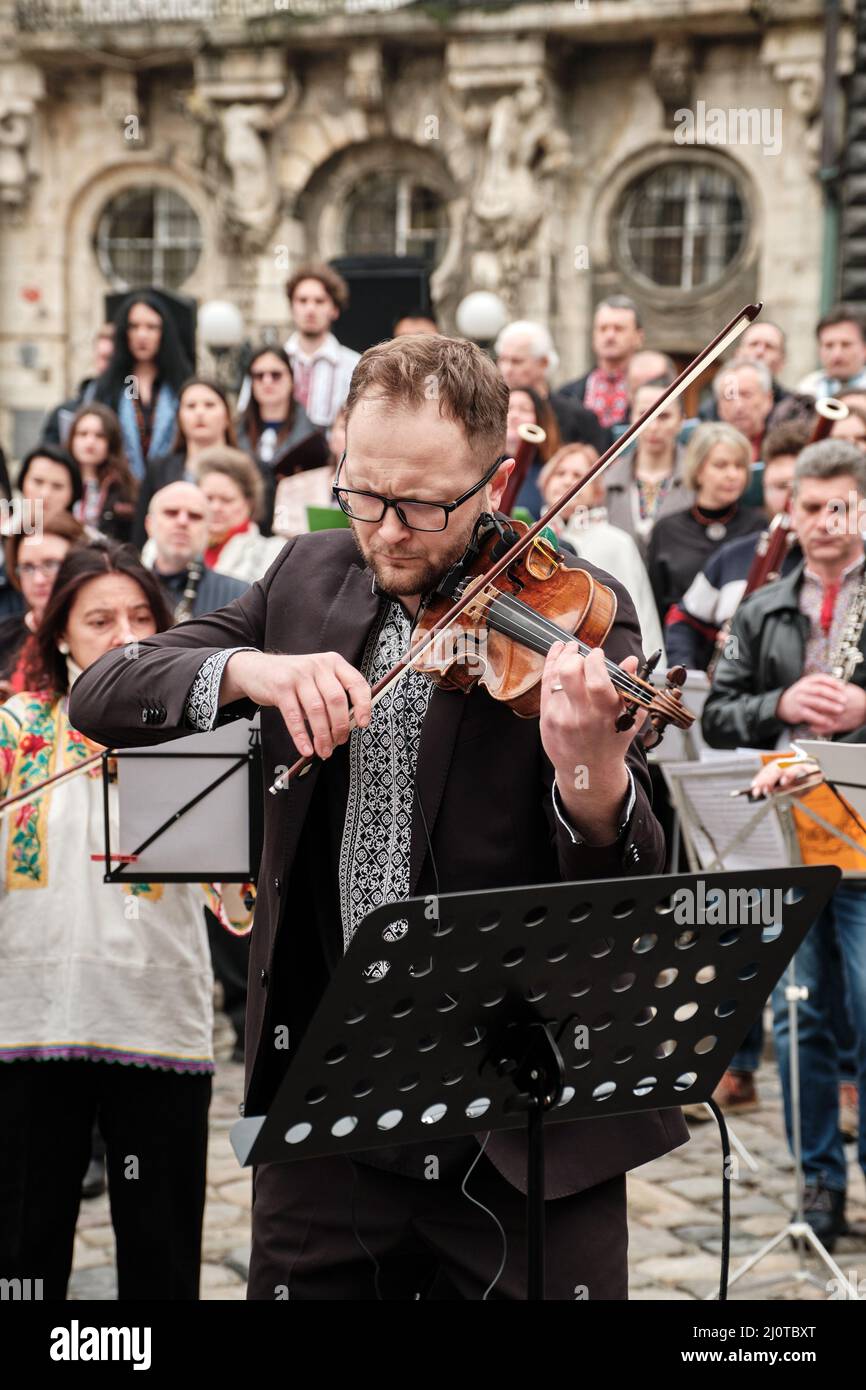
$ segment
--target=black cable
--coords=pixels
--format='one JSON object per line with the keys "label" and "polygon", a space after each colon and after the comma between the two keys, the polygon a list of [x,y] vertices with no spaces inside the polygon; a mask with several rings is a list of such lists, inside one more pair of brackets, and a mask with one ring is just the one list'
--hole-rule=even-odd
{"label": "black cable", "polygon": [[727,1125],[722,1111],[714,1100],[710,1099],[707,1103],[717,1120],[721,1137],[723,1160],[722,1217],[722,1240],[720,1281],[718,1301],[727,1301],[730,1254],[731,1200],[731,1181],[730,1168],[731,1151]]}

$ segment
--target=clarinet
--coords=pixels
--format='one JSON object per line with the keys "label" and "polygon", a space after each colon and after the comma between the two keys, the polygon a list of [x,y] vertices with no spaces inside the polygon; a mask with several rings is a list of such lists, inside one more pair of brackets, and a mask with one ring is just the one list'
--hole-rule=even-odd
{"label": "clarinet", "polygon": [[849,604],[844,628],[830,663],[831,674],[839,680],[848,683],[852,678],[857,668],[864,658],[859,646],[866,620],[866,569]]}
{"label": "clarinet", "polygon": [[198,588],[204,572],[204,564],[200,557],[196,557],[189,565],[187,571],[186,585],[183,594],[174,611],[174,621],[175,625],[193,616],[193,610]]}

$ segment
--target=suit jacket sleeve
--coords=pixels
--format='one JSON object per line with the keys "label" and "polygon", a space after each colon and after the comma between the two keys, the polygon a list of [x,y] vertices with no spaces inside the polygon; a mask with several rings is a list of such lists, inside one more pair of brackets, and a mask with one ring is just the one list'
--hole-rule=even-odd
{"label": "suit jacket sleeve", "polygon": [[[549,775],[546,803],[548,816],[558,855],[561,877],[566,881],[634,874],[644,875],[664,872],[665,844],[663,831],[652,810],[652,791],[646,758],[640,738],[635,738],[628,749],[626,760],[634,785],[634,807],[625,829],[612,845],[604,847],[589,845],[578,837],[575,843],[569,830],[556,816],[550,791],[553,780],[553,767],[545,760]],[[605,580],[614,590],[618,602],[616,620],[604,645],[606,657],[617,664],[631,654],[643,659],[639,624],[633,604],[625,589],[606,575]],[[588,786],[587,795],[593,794]]]}
{"label": "suit jacket sleeve", "polygon": [[[271,583],[295,545],[290,541],[261,580],[256,582],[240,597],[219,610],[181,624],[144,641],[108,653],[77,677],[70,696],[70,719],[74,727],[101,744],[112,747],[147,746],[194,733],[185,721],[184,715],[188,694],[205,659],[232,646],[263,649],[267,598]],[[253,717],[256,706],[245,699],[222,708],[219,723],[238,717]],[[142,711],[150,707],[164,707],[166,716],[159,726],[142,723]]]}

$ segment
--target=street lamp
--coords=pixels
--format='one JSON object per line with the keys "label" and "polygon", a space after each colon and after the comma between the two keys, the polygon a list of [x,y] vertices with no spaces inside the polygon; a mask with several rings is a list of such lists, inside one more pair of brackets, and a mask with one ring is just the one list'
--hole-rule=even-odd
{"label": "street lamp", "polygon": [[498,295],[489,291],[474,291],[465,296],[457,306],[456,315],[456,322],[458,330],[462,335],[475,341],[486,348],[493,342],[507,322],[509,317],[506,305]]}
{"label": "street lamp", "polygon": [[229,366],[229,355],[240,347],[244,339],[244,320],[238,308],[229,301],[211,300],[201,305],[198,315],[198,325],[201,341],[214,358],[217,380],[224,385],[228,385],[233,374]]}

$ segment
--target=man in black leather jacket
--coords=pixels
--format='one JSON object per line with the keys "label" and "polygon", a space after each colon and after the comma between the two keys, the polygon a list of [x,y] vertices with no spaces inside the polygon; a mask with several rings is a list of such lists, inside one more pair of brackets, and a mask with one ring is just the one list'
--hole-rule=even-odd
{"label": "man in black leather jacket", "polygon": [[[703,712],[703,734],[710,746],[785,749],[797,735],[866,744],[866,625],[852,621],[858,604],[866,595],[863,536],[866,492],[866,465],[857,446],[830,439],[802,451],[794,473],[792,518],[805,558],[792,574],[756,592],[739,608]],[[799,1006],[803,1160],[806,1188],[806,1218],[830,1249],[845,1228],[846,1163],[839,1125],[839,1072],[829,984],[833,935],[841,951],[851,1013],[859,1048],[859,1085],[862,1098],[866,1084],[866,878],[846,878],[809,932],[796,957],[796,979],[809,993]],[[774,1028],[785,1100],[788,1134],[791,1139],[787,1005],[781,985],[774,992]],[[764,793],[781,779],[772,763],[757,777],[755,787]],[[858,1160],[866,1171],[866,1106],[861,1105]],[[844,680],[833,674],[846,652],[850,658]]]}

